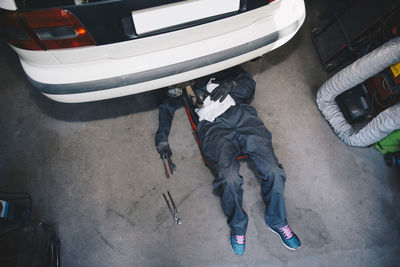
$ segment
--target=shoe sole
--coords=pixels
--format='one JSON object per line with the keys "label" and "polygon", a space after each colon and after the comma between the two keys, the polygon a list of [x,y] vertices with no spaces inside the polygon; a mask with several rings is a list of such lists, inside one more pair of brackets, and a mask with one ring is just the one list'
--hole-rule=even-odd
{"label": "shoe sole", "polygon": [[296,248],[292,248],[286,245],[283,241],[281,236],[276,232],[268,226],[267,225],[268,229],[269,229],[275,234],[279,237],[282,243],[286,248],[290,250],[295,251],[301,248],[301,246],[300,246]]}

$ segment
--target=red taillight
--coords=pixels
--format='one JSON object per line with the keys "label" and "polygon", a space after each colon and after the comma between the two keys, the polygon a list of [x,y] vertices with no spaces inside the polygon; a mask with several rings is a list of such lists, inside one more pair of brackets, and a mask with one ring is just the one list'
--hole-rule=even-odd
{"label": "red taillight", "polygon": [[25,26],[23,22],[20,18],[20,14],[16,12],[13,12],[0,9],[0,29],[3,34],[7,37],[9,43],[15,46],[26,49],[31,50],[41,50],[42,48],[33,40],[31,35],[25,30]]}
{"label": "red taillight", "polygon": [[30,50],[41,50],[67,48],[95,45],[95,41],[80,22],[73,14],[66,10],[58,9],[18,12],[0,10],[0,29],[7,38],[9,43],[17,47]]}

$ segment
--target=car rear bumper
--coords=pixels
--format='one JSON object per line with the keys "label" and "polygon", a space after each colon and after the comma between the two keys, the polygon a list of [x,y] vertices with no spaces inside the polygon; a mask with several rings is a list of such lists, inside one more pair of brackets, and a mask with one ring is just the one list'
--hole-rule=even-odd
{"label": "car rear bumper", "polygon": [[[190,38],[180,44],[169,41],[164,44],[145,46],[141,44],[141,48],[133,51],[128,51],[129,55],[118,53],[118,49],[134,49],[134,41],[98,47],[42,52],[41,62],[47,63],[39,65],[35,63],[35,54],[15,49],[20,56],[22,65],[31,83],[48,97],[56,101],[69,103],[94,101],[139,93],[171,85],[196,78],[231,67],[262,55],[278,47],[289,40],[299,29],[305,18],[305,9],[303,0],[281,0],[253,11],[216,22],[155,37],[160,39],[152,41],[172,40],[186,34],[191,36],[197,32],[202,38],[193,37],[195,41],[189,42]],[[206,39],[203,30],[209,28],[222,27],[224,23],[241,26],[220,34],[213,34]],[[264,17],[260,18],[263,13],[268,14]]]}

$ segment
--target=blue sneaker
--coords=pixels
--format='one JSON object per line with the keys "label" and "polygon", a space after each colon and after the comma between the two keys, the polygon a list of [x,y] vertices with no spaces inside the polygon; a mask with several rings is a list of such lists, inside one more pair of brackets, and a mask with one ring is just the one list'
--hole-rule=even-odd
{"label": "blue sneaker", "polygon": [[268,228],[280,237],[282,242],[286,248],[290,249],[291,250],[296,250],[300,248],[301,246],[301,242],[295,233],[290,229],[289,225],[287,225],[285,226],[280,228],[276,228],[276,229],[268,227]]}
{"label": "blue sneaker", "polygon": [[232,234],[231,237],[230,241],[233,252],[237,255],[243,255],[245,251],[245,235],[238,235]]}

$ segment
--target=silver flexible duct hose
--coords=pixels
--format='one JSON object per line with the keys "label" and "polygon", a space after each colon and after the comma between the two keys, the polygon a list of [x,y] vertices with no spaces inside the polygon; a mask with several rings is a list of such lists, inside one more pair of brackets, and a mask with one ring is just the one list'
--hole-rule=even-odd
{"label": "silver flexible duct hose", "polygon": [[343,92],[356,86],[372,76],[377,74],[389,66],[400,61],[400,37],[393,39],[376,49],[356,61],[333,76],[321,86],[317,94],[317,103],[318,107],[337,135],[345,144],[362,147],[367,146],[379,141],[395,130],[400,128],[400,102],[382,112],[363,128],[357,132],[353,128],[346,120],[340,110],[335,100],[336,97]]}

